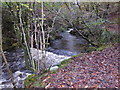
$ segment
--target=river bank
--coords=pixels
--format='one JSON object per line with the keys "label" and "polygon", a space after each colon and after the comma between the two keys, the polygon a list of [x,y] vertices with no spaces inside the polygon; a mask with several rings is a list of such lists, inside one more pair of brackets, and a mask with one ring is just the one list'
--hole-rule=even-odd
{"label": "river bank", "polygon": [[92,53],[87,53],[81,56],[78,55],[78,56],[72,58],[71,57],[72,61],[64,67],[63,68],[59,68],[56,73],[50,72],[49,72],[45,75],[43,77],[39,77],[38,80],[31,84],[25,87],[34,87],[41,88],[39,87],[52,88],[119,88],[118,78],[119,78],[118,68],[119,66],[119,54],[120,56],[119,48],[120,48],[119,44],[117,44],[110,47],[109,47],[100,51],[90,52]]}
{"label": "river bank", "polygon": [[[63,61],[69,58],[74,55],[76,55],[82,52],[80,51],[83,51],[84,47],[83,49],[81,45],[81,50],[80,48],[79,50],[80,46],[78,45],[82,44],[83,46],[88,44],[87,43],[84,39],[80,38],[82,37],[77,37],[72,35],[68,32],[67,31],[65,32],[60,33],[61,39],[57,39],[53,41],[52,45],[48,48],[47,47],[46,56],[46,66],[48,69],[51,65],[53,66],[49,69],[52,70],[57,69],[59,64]],[[16,87],[20,88],[23,87],[24,87],[24,81],[29,75],[33,74],[33,72],[27,69],[25,64],[24,51],[22,48],[18,48],[13,50],[7,51],[4,52],[8,62],[10,70],[11,70],[15,79]],[[11,78],[7,70],[5,63],[3,61],[2,68],[2,78],[0,80],[1,88],[4,88],[13,87],[12,84]],[[37,59],[41,60],[41,51],[34,48],[31,48],[31,53],[33,57],[33,59],[34,59],[38,60]]]}

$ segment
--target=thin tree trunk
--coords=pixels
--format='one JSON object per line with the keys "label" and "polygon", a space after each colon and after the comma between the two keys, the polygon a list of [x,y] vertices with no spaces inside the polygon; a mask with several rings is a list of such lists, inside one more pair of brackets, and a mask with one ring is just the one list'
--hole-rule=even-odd
{"label": "thin tree trunk", "polygon": [[2,56],[6,65],[6,67],[11,77],[12,81],[13,87],[16,88],[14,80],[14,77],[10,69],[6,58],[3,51],[2,47],[0,48],[2,55]]}
{"label": "thin tree trunk", "polygon": [[[0,48],[2,48],[2,4],[0,7]],[[2,76],[2,52],[0,50],[0,79]]]}
{"label": "thin tree trunk", "polygon": [[[0,7],[0,75],[3,75],[2,74],[2,66],[1,68],[2,64],[2,56],[6,65],[6,67],[11,77],[12,81],[13,87],[16,88],[14,81],[14,77],[10,69],[6,58],[3,51],[2,46],[2,27],[1,29],[2,23],[2,7]],[[2,76],[0,76],[0,77],[1,77]]]}
{"label": "thin tree trunk", "polygon": [[19,14],[20,22],[20,26],[22,30],[24,40],[27,51],[29,58],[30,62],[29,60],[29,65],[31,65],[31,58],[30,49],[29,49],[27,41],[25,32],[23,26],[21,14],[22,14],[21,9],[20,10]]}
{"label": "thin tree trunk", "polygon": [[41,9],[42,15],[42,21],[41,25],[42,33],[42,38],[43,46],[42,50],[43,48],[42,53],[43,66],[43,70],[47,69],[46,68],[46,56],[45,53],[46,55],[45,48],[46,48],[45,43],[46,43],[45,40],[45,32],[43,27],[44,23],[44,11],[43,13],[44,9],[43,11],[44,5],[43,7],[43,2],[41,2],[41,6],[42,10]]}

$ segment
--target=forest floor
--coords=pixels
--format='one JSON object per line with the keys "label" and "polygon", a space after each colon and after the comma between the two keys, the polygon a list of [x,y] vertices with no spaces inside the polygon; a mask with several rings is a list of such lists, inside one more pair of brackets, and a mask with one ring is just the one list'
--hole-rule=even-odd
{"label": "forest floor", "polygon": [[115,47],[108,48],[101,51],[94,51],[90,53],[86,53],[85,55],[81,56],[73,57],[71,63],[70,63],[66,66],[62,68],[59,68],[56,73],[53,73],[49,72],[45,78],[44,76],[43,82],[46,86],[46,88],[118,88],[119,86],[119,82],[118,84],[120,77],[118,71],[120,56],[119,58],[120,54],[119,49],[120,49],[120,45],[117,44],[113,46]]}

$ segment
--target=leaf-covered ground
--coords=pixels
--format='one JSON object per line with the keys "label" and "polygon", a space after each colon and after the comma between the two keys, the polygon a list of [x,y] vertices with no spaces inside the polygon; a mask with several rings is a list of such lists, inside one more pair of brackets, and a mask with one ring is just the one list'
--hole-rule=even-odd
{"label": "leaf-covered ground", "polygon": [[47,77],[45,78],[43,82],[46,83],[46,88],[80,88],[118,88],[119,86],[118,80],[120,79],[119,73],[118,72],[118,68],[119,64],[118,63],[120,59],[120,51],[119,53],[120,46],[118,45],[113,46],[115,47],[105,49],[101,51],[97,51],[90,53],[85,54],[85,55],[72,58],[73,59],[71,63],[70,63],[66,66],[63,68],[57,69],[59,70],[55,73],[49,73]]}

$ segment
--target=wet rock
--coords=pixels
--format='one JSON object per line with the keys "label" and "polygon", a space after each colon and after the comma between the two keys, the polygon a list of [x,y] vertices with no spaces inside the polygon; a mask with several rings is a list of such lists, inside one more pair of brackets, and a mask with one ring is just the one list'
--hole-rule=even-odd
{"label": "wet rock", "polygon": [[19,76],[21,74],[23,74],[19,71],[18,71],[13,74],[15,78]]}
{"label": "wet rock", "polygon": [[14,79],[15,77],[14,82],[15,82],[17,87],[20,88],[22,87],[23,89],[24,85],[24,80],[30,75],[32,74],[30,73],[26,73],[18,71],[14,73]]}
{"label": "wet rock", "polygon": [[30,73],[33,74],[33,72],[29,70],[25,70],[21,72],[24,72],[23,75],[26,73]]}
{"label": "wet rock", "polygon": [[23,84],[23,80],[19,80],[19,84]]}
{"label": "wet rock", "polygon": [[6,80],[1,83],[2,84],[8,84],[12,81],[10,80]]}
{"label": "wet rock", "polygon": [[15,79],[17,77],[18,77],[22,79],[23,79],[29,76],[30,75],[32,74],[30,73],[26,73],[18,71],[13,74]]}
{"label": "wet rock", "polygon": [[59,69],[58,68],[58,66],[53,66],[55,67],[51,67],[50,70],[51,71]]}
{"label": "wet rock", "polygon": [[78,35],[78,32],[75,30],[71,30],[69,33],[73,35]]}
{"label": "wet rock", "polygon": [[70,32],[74,30],[72,28],[68,28],[68,31],[65,31],[70,33]]}

